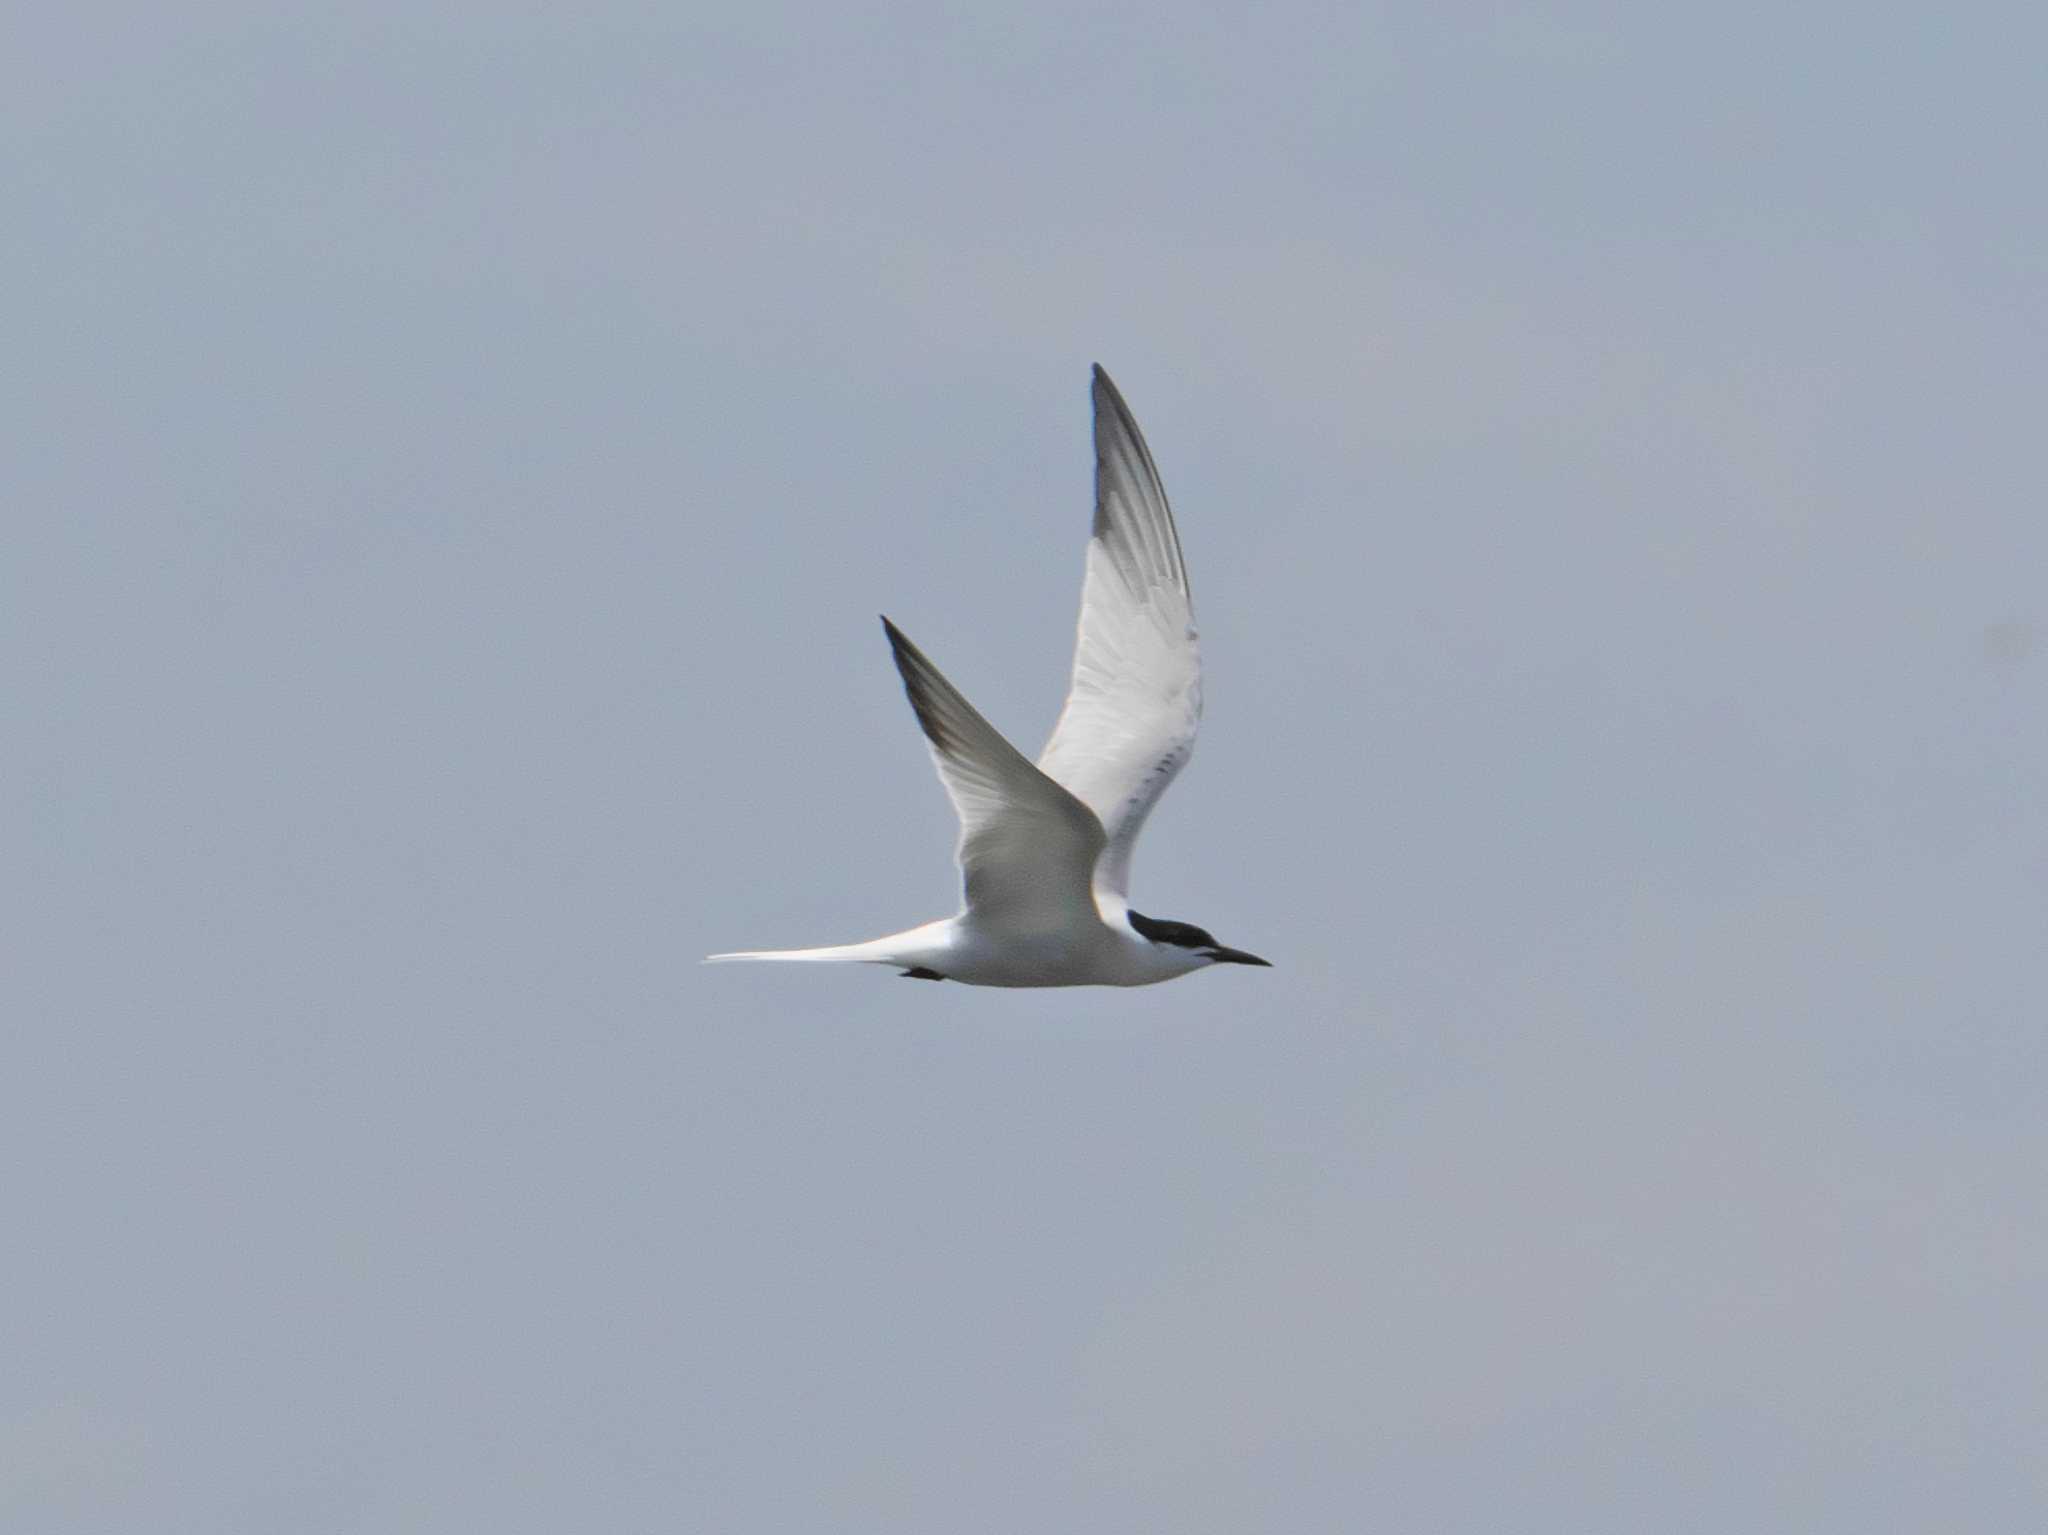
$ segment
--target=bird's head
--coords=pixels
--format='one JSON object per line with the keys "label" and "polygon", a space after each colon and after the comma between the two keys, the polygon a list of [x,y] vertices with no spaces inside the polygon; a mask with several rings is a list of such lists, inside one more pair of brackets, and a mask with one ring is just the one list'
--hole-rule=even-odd
{"label": "bird's head", "polygon": [[1189,923],[1151,918],[1131,910],[1126,914],[1131,928],[1149,942],[1165,950],[1179,950],[1198,965],[1227,963],[1269,967],[1271,963],[1251,953],[1221,945],[1207,930]]}

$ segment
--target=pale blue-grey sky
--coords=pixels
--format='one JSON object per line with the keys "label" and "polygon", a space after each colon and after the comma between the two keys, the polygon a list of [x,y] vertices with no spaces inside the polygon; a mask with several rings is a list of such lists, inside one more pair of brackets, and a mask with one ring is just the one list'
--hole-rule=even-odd
{"label": "pale blue-grey sky", "polygon": [[[2048,1521],[2048,965],[2047,215],[2039,191],[2044,20],[2029,7],[888,7],[402,4],[285,8],[222,4],[19,9],[6,24],[8,436],[0,616],[8,733],[0,1205],[14,1248],[0,1350],[0,1525],[26,1531],[1248,1531],[2027,1530]],[[1100,360],[1134,404],[1176,502],[1208,650],[1208,731],[1139,849],[1135,899],[1274,959],[1139,992],[1001,993],[836,970],[699,969],[707,950],[862,938],[950,910],[952,824],[873,620],[887,610],[1029,751],[1063,691],[1088,513],[1087,364]]]}

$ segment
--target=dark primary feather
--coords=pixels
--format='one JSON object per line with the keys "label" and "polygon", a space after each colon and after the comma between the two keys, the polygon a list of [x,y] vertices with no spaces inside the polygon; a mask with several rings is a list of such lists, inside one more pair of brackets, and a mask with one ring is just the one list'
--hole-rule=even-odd
{"label": "dark primary feather", "polygon": [[912,641],[884,614],[881,618],[908,697],[921,726],[933,747],[944,757],[950,770],[992,790],[1001,787],[993,769],[1002,757],[1016,759],[1009,766],[1026,770],[1032,766],[949,682]]}
{"label": "dark primary feather", "polygon": [[1137,592],[1154,585],[1171,585],[1183,593],[1190,591],[1182,550],[1159,472],[1131,410],[1100,364],[1093,367],[1092,391],[1096,410],[1096,503],[1092,532],[1112,556],[1125,581]]}

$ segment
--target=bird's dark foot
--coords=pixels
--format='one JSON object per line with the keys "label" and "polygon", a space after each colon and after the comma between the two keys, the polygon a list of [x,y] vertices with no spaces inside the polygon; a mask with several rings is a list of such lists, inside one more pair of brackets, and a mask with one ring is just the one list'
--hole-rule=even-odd
{"label": "bird's dark foot", "polygon": [[922,967],[913,967],[900,973],[900,978],[911,978],[923,980],[938,981],[945,980],[944,976],[933,970]]}

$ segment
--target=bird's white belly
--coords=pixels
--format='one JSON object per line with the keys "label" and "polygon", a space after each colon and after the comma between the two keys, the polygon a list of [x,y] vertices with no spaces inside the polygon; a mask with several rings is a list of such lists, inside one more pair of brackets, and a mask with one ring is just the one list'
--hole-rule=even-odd
{"label": "bird's white belly", "polygon": [[1098,921],[1078,930],[995,934],[980,932],[964,920],[954,926],[945,951],[922,962],[948,979],[967,984],[997,987],[1039,987],[1081,985],[1136,986],[1167,980],[1199,967],[1199,962],[1178,952],[1160,953],[1152,944],[1125,938]]}

